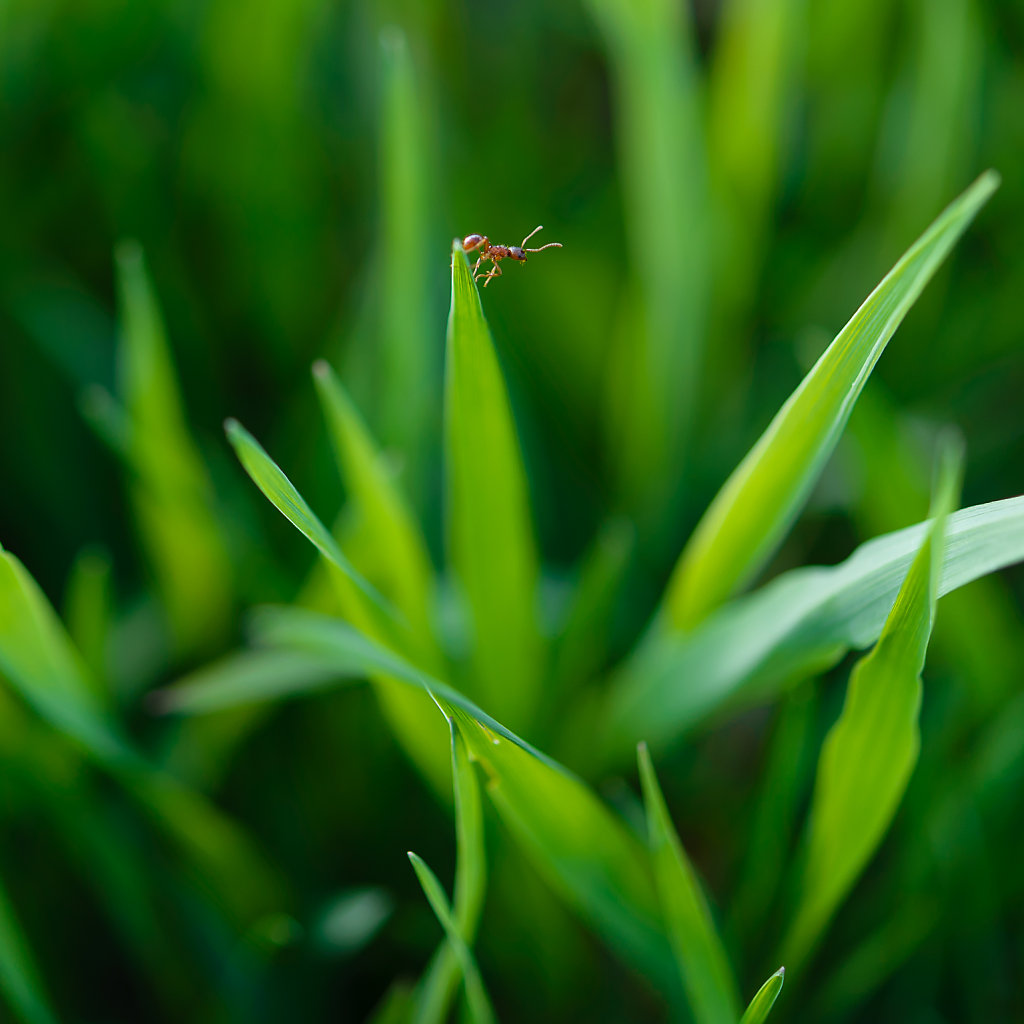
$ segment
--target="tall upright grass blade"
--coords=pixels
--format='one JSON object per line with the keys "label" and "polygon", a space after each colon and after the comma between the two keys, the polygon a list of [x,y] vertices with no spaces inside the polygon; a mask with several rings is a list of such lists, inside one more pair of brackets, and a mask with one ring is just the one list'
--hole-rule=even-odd
{"label": "tall upright grass blade", "polygon": [[352,501],[357,505],[364,525],[363,545],[372,549],[367,556],[380,568],[379,585],[384,594],[404,616],[419,647],[436,662],[438,656],[430,620],[430,612],[433,572],[425,541],[415,517],[385,464],[357,410],[329,364],[320,360],[313,368],[315,384],[329,429],[340,471]]}
{"label": "tall upright grass blade", "polygon": [[443,888],[436,876],[421,858],[411,851],[408,856],[430,905],[444,930],[449,944],[460,962],[470,1016],[473,1024],[494,1024],[496,1019],[481,976],[472,953],[460,932],[453,915]]}
{"label": "tall upright grass blade", "polygon": [[464,591],[472,622],[472,680],[468,690],[516,728],[530,722],[537,708],[542,680],[542,651],[537,620],[537,555],[530,515],[527,482],[508,395],[466,256],[457,241],[452,249],[452,297],[448,329],[445,405],[448,503],[447,528],[451,564]]}
{"label": "tall upright grass blade", "polygon": [[430,258],[431,212],[437,191],[432,191],[435,165],[432,136],[426,119],[430,79],[418,70],[402,30],[391,25],[381,33],[382,90],[380,116],[380,179],[381,215],[377,269],[380,282],[380,333],[378,348],[382,363],[380,377],[380,436],[385,446],[397,448],[405,459],[412,498],[423,500],[429,456],[439,441],[437,388],[441,375],[441,343],[433,327],[437,315],[430,288],[434,263]]}
{"label": "tall upright grass blade", "polygon": [[740,1024],[762,1024],[767,1018],[784,985],[785,967],[780,967],[762,986],[754,997],[741,1018]]}
{"label": "tall upright grass blade", "polygon": [[737,985],[728,957],[720,939],[699,881],[675,831],[646,746],[642,742],[638,748],[638,760],[648,827],[648,840],[661,907],[696,1024],[735,1024],[739,1014],[739,998]]}
{"label": "tall upright grass blade", "polygon": [[87,678],[95,684],[97,694],[102,702],[110,701],[112,697],[108,680],[107,652],[114,612],[112,593],[112,565],[109,555],[96,549],[87,549],[80,552],[73,565],[66,589],[64,604],[64,616],[69,633],[87,668]]}
{"label": "tall upright grass blade", "polygon": [[806,862],[802,873],[800,901],[784,944],[784,961],[797,964],[805,960],[881,841],[897,809],[918,756],[920,740],[921,673],[935,615],[946,520],[957,498],[962,458],[958,450],[944,449],[930,527],[902,586],[875,648],[853,668],[842,713],[823,743],[809,817]]}
{"label": "tall upright grass blade", "polygon": [[708,263],[707,172],[699,96],[699,83],[688,6],[669,0],[588,0],[588,7],[603,36],[610,61],[626,235],[632,276],[617,357],[610,363],[609,392],[610,449],[620,496],[629,511],[661,526],[679,494],[679,466],[687,456],[687,438],[694,413],[705,332]]}
{"label": "tall upright grass blade", "polygon": [[[616,760],[624,760],[640,735],[655,749],[679,738],[685,731],[721,711],[767,699],[788,685],[834,664],[847,650],[865,648],[878,639],[902,581],[929,527],[926,522],[872,540],[859,547],[850,558],[836,567],[808,567],[790,571],[751,594],[730,602],[690,634],[660,634],[642,645],[615,677],[607,699],[605,747]],[[1024,498],[1012,498],[964,509],[949,516],[938,592],[940,596],[1006,566],[1024,560]]]}
{"label": "tall upright grass blade", "polygon": [[879,284],[824,353],[717,495],[690,539],[674,571],[664,600],[665,625],[677,629],[692,629],[716,607],[755,576],[788,529],[837,442],[857,398],[885,346],[946,255],[999,183],[997,174],[987,171],[942,213]]}
{"label": "tall upright grass blade", "polygon": [[[481,914],[487,875],[481,801],[478,783],[464,740],[450,719],[453,785],[455,800],[456,862],[454,892],[453,923],[468,948],[472,946]],[[446,1019],[462,968],[460,957],[450,942],[446,941],[435,955],[418,991],[414,1011],[410,1018],[413,1024],[441,1024]]]}
{"label": "tall upright grass blade", "polygon": [[57,1024],[58,1019],[45,993],[24,934],[17,920],[4,889],[0,885],[0,992],[18,1021],[22,1024]]}
{"label": "tall upright grass blade", "polygon": [[227,625],[232,601],[231,571],[224,539],[213,513],[212,491],[202,462],[188,431],[173,363],[156,297],[147,275],[142,250],[136,243],[126,242],[117,247],[116,256],[122,333],[119,351],[119,387],[127,425],[127,454],[134,473],[130,485],[146,553],[153,568],[174,636],[185,649],[200,648],[221,635]]}

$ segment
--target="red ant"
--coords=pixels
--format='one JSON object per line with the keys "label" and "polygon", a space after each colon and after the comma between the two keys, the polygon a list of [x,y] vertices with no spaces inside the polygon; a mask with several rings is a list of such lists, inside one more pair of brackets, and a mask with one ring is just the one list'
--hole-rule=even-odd
{"label": "red ant", "polygon": [[[472,269],[474,280],[484,276],[484,288],[488,285],[491,279],[502,274],[499,261],[506,258],[511,258],[518,262],[527,262],[526,253],[538,252],[551,247],[562,247],[561,243],[549,243],[539,248],[524,248],[527,241],[543,228],[541,224],[525,237],[521,246],[491,245],[487,236],[477,234],[470,234],[463,239],[462,244],[464,251],[468,252],[479,249],[480,254]],[[479,267],[484,260],[492,261],[492,267],[489,271],[477,273]]]}

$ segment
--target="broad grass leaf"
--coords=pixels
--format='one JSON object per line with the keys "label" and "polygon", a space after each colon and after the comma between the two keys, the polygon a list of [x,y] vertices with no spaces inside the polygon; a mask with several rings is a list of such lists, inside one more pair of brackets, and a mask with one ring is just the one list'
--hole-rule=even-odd
{"label": "broad grass leaf", "polygon": [[[455,803],[456,855],[453,919],[456,928],[467,946],[471,947],[477,930],[483,903],[487,872],[481,800],[479,786],[463,737],[449,718],[453,783]],[[410,1018],[413,1024],[440,1024],[446,1019],[461,971],[460,957],[450,942],[444,942],[434,957],[417,992],[415,1011]]]}
{"label": "broad grass leaf", "polygon": [[339,468],[350,498],[358,506],[361,518],[363,545],[374,549],[368,557],[380,567],[379,588],[404,616],[423,655],[436,664],[438,657],[430,621],[431,596],[433,588],[433,572],[425,541],[416,519],[372,439],[363,421],[337,376],[327,362],[321,361],[314,365],[314,380],[330,433]]}
{"label": "broad grass leaf", "polygon": [[708,178],[700,93],[700,75],[688,6],[666,0],[589,0],[587,7],[601,31],[609,60],[619,170],[623,189],[624,225],[631,270],[607,381],[610,458],[624,505],[641,522],[664,526],[680,490],[679,466],[687,456],[687,441],[693,417],[706,331],[709,260]]}
{"label": "broad grass leaf", "polygon": [[530,515],[527,482],[508,395],[466,256],[457,241],[452,249],[452,297],[448,328],[445,402],[448,505],[446,525],[451,563],[463,590],[471,618],[473,637],[470,692],[516,728],[529,722],[537,709],[542,683],[542,650],[537,619],[537,556]]}
{"label": "broad grass leaf", "polygon": [[770,1012],[783,987],[785,972],[785,967],[780,967],[778,971],[769,977],[756,994],[748,1006],[741,1019],[739,1024],[762,1024],[767,1019]]}
{"label": "broad grass leaf", "polygon": [[799,902],[783,947],[785,961],[796,965],[805,960],[881,841],[897,809],[916,762],[920,746],[919,717],[922,685],[920,677],[934,620],[946,520],[959,488],[960,456],[945,451],[928,531],[905,579],[874,649],[853,668],[842,713],[823,743],[808,823],[806,862],[802,872]]}
{"label": "broad grass leaf", "polygon": [[696,1024],[734,1024],[739,1014],[739,998],[737,984],[699,881],[674,828],[646,746],[641,743],[638,748],[638,760],[648,827],[650,852],[661,908]]}
{"label": "broad grass leaf", "polygon": [[24,933],[17,920],[4,888],[0,885],[0,992],[17,1020],[24,1024],[57,1024],[58,1019],[44,990]]}
{"label": "broad grass leaf", "polygon": [[213,512],[212,490],[201,459],[188,430],[170,350],[156,296],[147,275],[142,250],[135,242],[124,242],[116,249],[121,335],[118,365],[119,391],[124,410],[124,447],[132,472],[129,483],[146,553],[153,568],[173,634],[185,649],[199,648],[220,637],[227,626],[232,604],[232,574],[224,538]]}
{"label": "broad grass leaf", "polygon": [[829,346],[716,496],[692,535],[676,567],[665,596],[663,611],[666,628],[692,629],[714,609],[758,573],[791,524],[837,442],[859,394],[891,337],[948,252],[998,185],[998,175],[987,171],[942,213],[879,284]]}
{"label": "broad grass leaf", "polygon": [[496,1020],[473,954],[462,935],[456,922],[444,890],[436,876],[421,858],[411,851],[408,856],[429,903],[444,930],[448,943],[458,959],[462,972],[470,1018],[473,1024],[492,1024]]}
{"label": "broad grass leaf", "polygon": [[[929,528],[926,522],[872,540],[859,547],[849,559],[835,567],[807,567],[787,572],[755,592],[731,602],[689,634],[661,633],[649,638],[622,668],[613,683],[606,707],[606,744],[612,756],[622,761],[639,737],[645,737],[654,750],[679,738],[685,731],[724,709],[767,699],[787,685],[835,663],[847,650],[865,648],[877,640],[907,571]],[[949,517],[938,589],[939,596],[1024,558],[1024,498],[1012,498],[960,510]]]}

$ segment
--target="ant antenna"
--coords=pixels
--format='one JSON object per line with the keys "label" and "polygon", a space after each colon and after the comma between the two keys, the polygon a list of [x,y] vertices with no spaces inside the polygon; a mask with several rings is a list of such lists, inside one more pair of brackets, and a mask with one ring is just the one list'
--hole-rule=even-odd
{"label": "ant antenna", "polygon": [[544,225],[539,225],[524,238],[521,248],[528,252],[538,252],[550,247],[562,247],[562,243],[548,243],[542,247],[527,249],[525,247],[525,243],[542,229]]}

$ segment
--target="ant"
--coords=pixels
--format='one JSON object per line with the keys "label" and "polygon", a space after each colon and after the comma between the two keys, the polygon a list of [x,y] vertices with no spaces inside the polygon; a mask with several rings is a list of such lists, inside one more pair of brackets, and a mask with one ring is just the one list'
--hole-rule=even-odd
{"label": "ant", "polygon": [[[521,246],[492,245],[486,235],[470,234],[463,239],[462,244],[464,251],[468,252],[479,249],[480,254],[472,269],[475,280],[483,276],[485,288],[493,278],[503,274],[498,262],[506,257],[522,263],[527,261],[526,253],[538,252],[551,247],[562,247],[561,243],[554,242],[538,248],[525,248],[526,242],[542,229],[542,224],[525,237]],[[492,268],[486,272],[476,272],[484,260],[492,261]]]}

